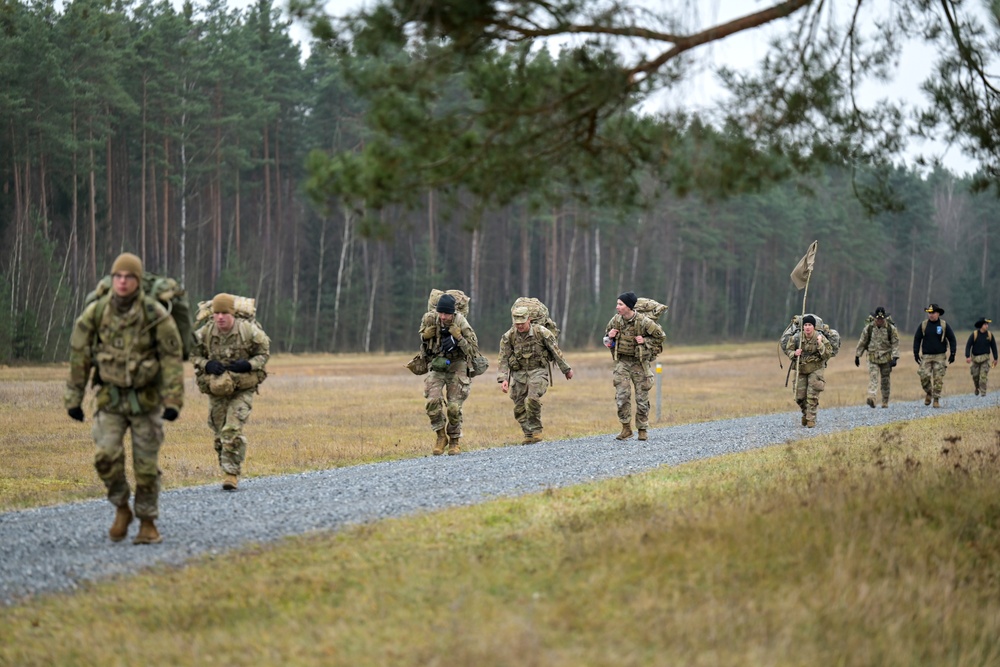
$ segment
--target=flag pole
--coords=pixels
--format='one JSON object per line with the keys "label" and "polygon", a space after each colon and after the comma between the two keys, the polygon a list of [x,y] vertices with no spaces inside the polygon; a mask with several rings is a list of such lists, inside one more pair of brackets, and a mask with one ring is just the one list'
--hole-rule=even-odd
{"label": "flag pole", "polygon": [[[799,332],[800,338],[798,347],[801,349],[803,332],[802,323],[804,317],[806,313],[806,303],[808,292],[809,283],[811,279],[812,270],[810,269],[806,275],[806,279],[802,303],[802,311],[799,323],[800,330]],[[801,354],[796,356],[795,363],[795,378],[793,384],[793,394],[797,392],[797,384],[799,376],[798,371],[799,365],[801,358]]]}

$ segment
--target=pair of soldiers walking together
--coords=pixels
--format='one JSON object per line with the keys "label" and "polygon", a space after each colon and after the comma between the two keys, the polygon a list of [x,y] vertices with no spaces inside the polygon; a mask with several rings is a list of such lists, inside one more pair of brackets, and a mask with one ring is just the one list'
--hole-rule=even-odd
{"label": "pair of soldiers walking together", "polygon": [[[64,399],[68,416],[83,423],[85,417],[82,405],[88,382],[97,389],[92,434],[96,448],[94,466],[116,511],[108,536],[114,543],[124,539],[135,516],[141,523],[133,544],[153,544],[163,541],[157,526],[162,475],[157,462],[164,439],[163,422],[176,420],[183,405],[184,340],[174,318],[162,302],[144,289],[142,260],[132,253],[122,253],[112,265],[109,291],[90,302],[75,322],[70,342],[70,373]],[[191,352],[199,388],[210,396],[209,425],[215,434],[215,446],[225,477],[223,489],[235,490],[247,443],[241,432],[252,408],[252,397],[269,356],[269,340],[256,322],[236,321],[234,296],[221,294],[212,300],[213,320],[196,332]],[[132,491],[125,474],[125,432],[131,431],[135,487],[134,510],[129,504]]]}

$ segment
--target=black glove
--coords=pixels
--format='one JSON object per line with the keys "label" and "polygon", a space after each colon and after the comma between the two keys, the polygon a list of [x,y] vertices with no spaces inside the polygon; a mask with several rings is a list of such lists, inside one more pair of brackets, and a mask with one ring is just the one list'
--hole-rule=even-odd
{"label": "black glove", "polygon": [[216,360],[211,360],[206,363],[205,368],[205,372],[211,375],[220,375],[226,371],[225,366],[220,362]]}
{"label": "black glove", "polygon": [[173,422],[172,421],[176,420],[179,415],[178,411],[172,407],[167,407],[164,411],[162,415],[163,419]]}
{"label": "black glove", "polygon": [[956,356],[954,352],[949,356],[948,362],[949,364],[953,364],[955,361]]}
{"label": "black glove", "polygon": [[251,371],[252,367],[249,361],[244,359],[233,361],[226,365],[226,369],[233,372],[246,373]]}
{"label": "black glove", "polygon": [[892,358],[891,363],[891,367],[896,367],[898,360],[898,358]]}
{"label": "black glove", "polygon": [[84,414],[80,406],[69,408],[67,411],[68,416],[73,419],[80,422],[84,422]]}
{"label": "black glove", "polygon": [[918,353],[914,353],[914,358],[917,364],[920,364],[920,357]]}
{"label": "black glove", "polygon": [[854,361],[856,367],[860,367],[860,361],[858,356],[855,356]]}

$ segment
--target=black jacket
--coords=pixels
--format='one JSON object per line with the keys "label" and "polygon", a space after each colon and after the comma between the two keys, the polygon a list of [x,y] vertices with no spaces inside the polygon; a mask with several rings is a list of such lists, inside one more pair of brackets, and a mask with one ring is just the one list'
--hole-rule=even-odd
{"label": "black jacket", "polygon": [[998,356],[996,340],[989,331],[985,334],[979,332],[978,337],[974,331],[970,336],[966,344],[965,351],[965,357],[968,358],[975,356],[986,354],[991,352],[994,360],[997,360]]}
{"label": "black jacket", "polygon": [[[916,356],[921,353],[925,355],[942,354],[947,353],[950,345],[951,354],[954,355],[957,351],[957,342],[952,328],[945,322],[939,319],[936,323],[926,319],[926,326],[923,322],[918,327],[914,336],[913,351]],[[944,342],[939,327],[944,326]]]}

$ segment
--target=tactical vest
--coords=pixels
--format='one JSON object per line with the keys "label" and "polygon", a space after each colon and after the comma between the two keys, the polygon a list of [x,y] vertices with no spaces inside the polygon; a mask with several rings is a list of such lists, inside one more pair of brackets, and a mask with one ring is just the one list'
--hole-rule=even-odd
{"label": "tactical vest", "polygon": [[892,341],[893,335],[896,334],[898,340],[898,333],[893,325],[888,321],[884,327],[878,327],[871,323],[867,327],[867,337],[864,346],[867,351],[869,361],[876,364],[884,364],[890,362],[892,358],[892,350],[893,346]]}
{"label": "tactical vest", "polygon": [[549,353],[541,333],[536,325],[531,325],[531,331],[532,335],[522,334],[511,328],[508,340],[511,346],[512,352],[511,356],[508,360],[508,367],[513,371],[525,371],[548,367]]}
{"label": "tactical vest", "polygon": [[631,321],[627,321],[619,315],[616,315],[616,322],[618,330],[618,334],[615,338],[615,357],[618,358],[624,356],[637,356],[639,346],[635,340],[638,335],[643,335],[639,328],[640,318],[646,317],[637,312]]}
{"label": "tactical vest", "polygon": [[792,352],[799,347],[803,348],[798,363],[798,373],[807,374],[820,370],[825,366],[826,362],[820,349],[818,333],[814,333],[814,335],[810,338],[804,336],[796,335],[793,339],[792,345],[796,346],[791,348]]}
{"label": "tactical vest", "polygon": [[[209,359],[215,359],[225,364],[242,359],[248,359],[257,353],[251,348],[254,337],[254,326],[247,319],[235,318],[233,329],[228,333],[222,333],[213,321],[203,329],[203,342]],[[202,374],[196,378],[199,389],[203,393],[219,396],[228,396],[237,392],[256,388],[267,377],[266,370],[260,369],[242,373],[227,371],[219,375]]]}
{"label": "tactical vest", "polygon": [[140,294],[127,313],[121,315],[117,314],[114,307],[106,304],[102,311],[101,318],[96,327],[96,339],[93,349],[93,357],[103,383],[120,388],[141,389],[156,383],[160,370],[153,328],[157,321],[148,322],[147,309],[151,307],[147,298]]}

